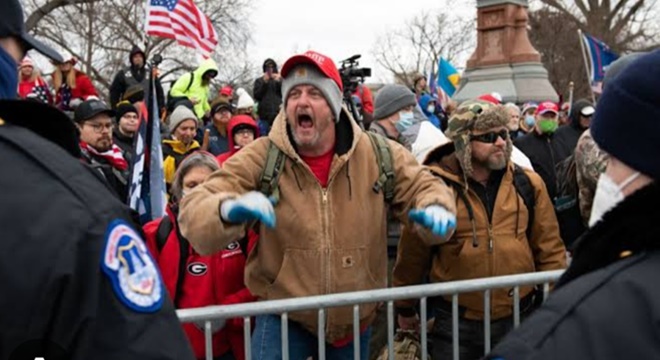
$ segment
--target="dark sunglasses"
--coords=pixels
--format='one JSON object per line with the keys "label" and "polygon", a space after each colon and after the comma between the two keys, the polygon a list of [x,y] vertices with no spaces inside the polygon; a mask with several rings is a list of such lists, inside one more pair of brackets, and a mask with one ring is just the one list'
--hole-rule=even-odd
{"label": "dark sunglasses", "polygon": [[506,141],[508,138],[509,134],[507,130],[502,130],[498,132],[491,132],[478,135],[470,135],[470,140],[473,141],[478,141],[480,142],[493,144],[498,140],[496,139],[501,138]]}

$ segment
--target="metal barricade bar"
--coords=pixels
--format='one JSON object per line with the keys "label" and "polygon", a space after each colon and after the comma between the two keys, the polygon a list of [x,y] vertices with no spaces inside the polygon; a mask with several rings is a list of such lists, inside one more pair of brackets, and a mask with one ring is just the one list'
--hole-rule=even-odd
{"label": "metal barricade bar", "polygon": [[318,352],[319,352],[318,356],[319,360],[325,360],[326,356],[325,341],[325,309],[319,309],[318,314]]}
{"label": "metal barricade bar", "polygon": [[244,333],[245,355],[245,359],[247,360],[251,360],[251,321],[250,317],[244,317]]}
{"label": "metal barricade bar", "polygon": [[459,354],[459,322],[458,309],[459,311],[458,304],[458,294],[453,294],[452,297],[452,344],[453,352],[452,350],[454,360],[459,360],[460,355]]}
{"label": "metal barricade bar", "polygon": [[288,313],[295,311],[318,310],[318,359],[325,360],[326,356],[325,327],[325,313],[327,308],[353,306],[354,354],[356,358],[360,358],[360,304],[387,302],[388,354],[393,359],[394,321],[394,300],[420,299],[420,310],[422,353],[424,357],[428,354],[427,337],[428,297],[452,295],[452,337],[453,359],[459,359],[459,314],[458,297],[460,293],[484,291],[484,350],[487,354],[491,348],[491,338],[490,318],[491,302],[490,295],[492,289],[514,287],[514,327],[520,324],[520,286],[543,284],[543,300],[546,300],[550,290],[550,283],[556,281],[564,270],[551,271],[523,274],[403,287],[344,293],[231,305],[177,310],[177,314],[181,322],[204,322],[206,359],[212,359],[212,320],[224,320],[243,317],[246,359],[251,359],[251,316],[274,314],[281,314],[282,359],[289,359]]}
{"label": "metal barricade bar", "polygon": [[424,297],[431,297],[481,291],[489,289],[541,284],[556,281],[564,270],[551,271],[496,277],[402,287],[314,296],[279,300],[264,301],[256,303],[249,303],[176,310],[181,322],[201,322],[214,319],[227,319],[239,317],[275,314],[289,312],[348,306],[359,304],[385,302],[409,299],[420,299]]}
{"label": "metal barricade bar", "polygon": [[288,360],[289,358],[289,352],[288,329],[288,314],[289,313],[285,312],[281,314],[281,332],[282,352],[282,356],[283,360]]}
{"label": "metal barricade bar", "polygon": [[422,359],[428,359],[427,333],[427,317],[428,319],[427,312],[427,299],[428,298],[424,297],[420,299],[420,307],[421,335],[420,339],[422,348]]}

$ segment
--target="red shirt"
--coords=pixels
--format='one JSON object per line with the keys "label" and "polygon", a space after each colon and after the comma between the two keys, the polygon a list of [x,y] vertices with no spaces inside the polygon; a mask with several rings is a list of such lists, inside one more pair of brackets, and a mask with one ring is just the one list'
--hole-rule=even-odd
{"label": "red shirt", "polygon": [[331,164],[334,156],[334,145],[328,152],[319,156],[315,157],[311,157],[300,155],[301,159],[308,165],[318,180],[321,184],[323,188],[327,187]]}

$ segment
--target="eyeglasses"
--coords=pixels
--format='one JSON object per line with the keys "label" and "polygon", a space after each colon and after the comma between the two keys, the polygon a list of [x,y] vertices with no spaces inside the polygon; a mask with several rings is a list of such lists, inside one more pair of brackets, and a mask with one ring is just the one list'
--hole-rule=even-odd
{"label": "eyeglasses", "polygon": [[108,129],[111,133],[115,125],[112,123],[105,124],[89,123],[85,123],[85,125],[87,125],[91,127],[95,133],[99,134],[103,132],[104,129]]}
{"label": "eyeglasses", "polygon": [[478,141],[480,142],[493,144],[498,140],[496,139],[501,138],[506,141],[507,140],[509,135],[508,131],[504,129],[498,132],[491,132],[478,135],[470,135],[470,140],[473,141]]}
{"label": "eyeglasses", "polygon": [[236,135],[246,135],[251,134],[249,135],[254,135],[254,131],[250,129],[241,129],[234,131],[235,136]]}

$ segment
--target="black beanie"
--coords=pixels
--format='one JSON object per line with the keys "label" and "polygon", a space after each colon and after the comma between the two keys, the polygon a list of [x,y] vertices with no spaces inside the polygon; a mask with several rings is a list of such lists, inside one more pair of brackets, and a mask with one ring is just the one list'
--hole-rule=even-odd
{"label": "black beanie", "polygon": [[116,114],[116,118],[117,122],[127,113],[131,112],[138,113],[137,109],[135,106],[128,102],[120,102],[117,106],[115,112]]}
{"label": "black beanie", "polygon": [[591,132],[594,139],[601,149],[627,165],[657,180],[660,180],[660,162],[658,156],[660,149],[660,49],[640,57],[629,65],[604,88],[603,96],[599,99],[595,115],[591,125]]}

